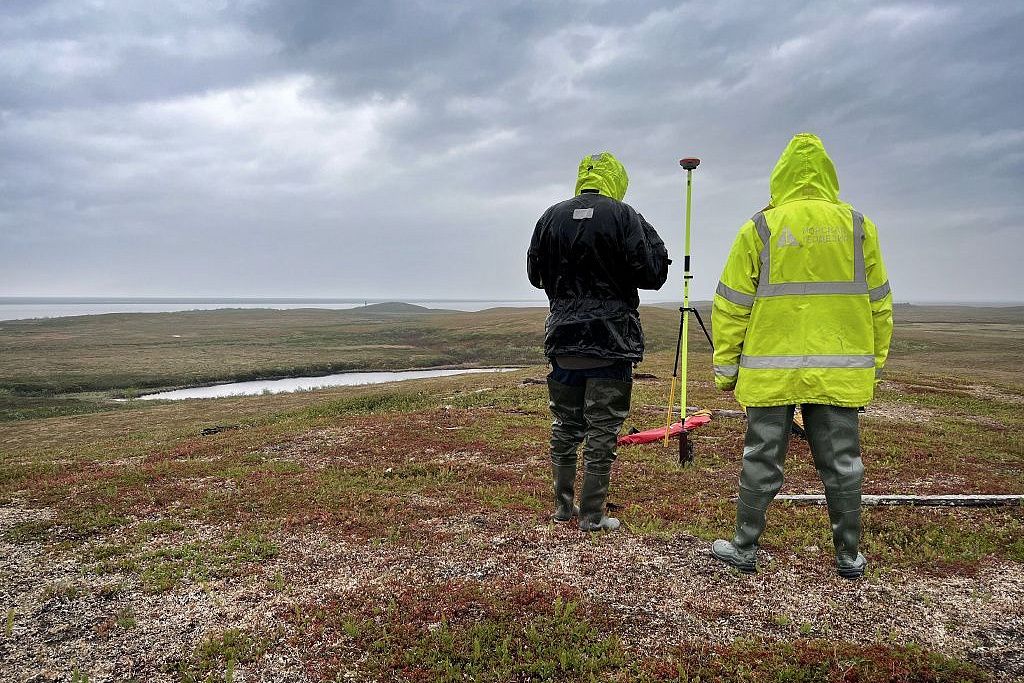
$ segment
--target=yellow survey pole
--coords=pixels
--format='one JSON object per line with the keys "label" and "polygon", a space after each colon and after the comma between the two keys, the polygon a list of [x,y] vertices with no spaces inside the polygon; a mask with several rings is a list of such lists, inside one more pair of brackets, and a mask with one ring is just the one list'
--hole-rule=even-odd
{"label": "yellow survey pole", "polygon": [[[687,171],[686,188],[684,254],[683,304],[680,308],[681,319],[671,382],[666,421],[664,444],[668,445],[674,401],[676,378],[680,376],[680,422],[685,424],[687,399],[687,365],[689,310],[689,287],[692,277],[690,270],[691,226],[692,186],[692,173],[701,161],[696,158],[683,158],[679,163]],[[687,441],[685,429],[680,433],[680,462],[687,461]]]}

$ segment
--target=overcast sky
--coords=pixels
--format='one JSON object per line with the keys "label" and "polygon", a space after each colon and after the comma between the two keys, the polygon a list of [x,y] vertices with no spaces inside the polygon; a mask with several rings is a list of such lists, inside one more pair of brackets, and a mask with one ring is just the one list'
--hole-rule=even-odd
{"label": "overcast sky", "polygon": [[[704,159],[695,175],[692,242],[696,297],[710,298],[735,231],[768,200],[768,174],[792,134],[808,130],[820,135],[838,167],[842,197],[876,221],[896,300],[1024,300],[1024,3],[712,2],[249,1],[5,0],[0,4],[0,295],[127,295],[519,298],[541,296],[525,279],[525,253],[536,219],[547,206],[572,194],[578,160],[587,153],[610,149],[623,161],[632,179],[626,199],[660,231],[674,257],[681,255],[684,196],[680,155]],[[682,278],[680,258],[665,288],[647,300],[678,298]]]}

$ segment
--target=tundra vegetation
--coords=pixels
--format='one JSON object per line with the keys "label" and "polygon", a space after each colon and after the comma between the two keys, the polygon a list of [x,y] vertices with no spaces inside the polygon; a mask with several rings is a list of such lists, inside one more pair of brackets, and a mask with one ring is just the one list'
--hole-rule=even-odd
{"label": "tundra vegetation", "polygon": [[[549,524],[548,419],[541,342],[543,309],[497,309],[475,313],[427,312],[411,307],[373,307],[351,311],[233,311],[116,315],[0,323],[0,605],[6,616],[0,647],[0,680],[191,680],[948,681],[1015,680],[1024,675],[1024,509],[868,509],[865,514],[866,580],[850,584],[834,576],[826,511],[776,504],[770,511],[760,574],[744,578],[708,558],[708,542],[731,532],[744,425],[741,419],[719,417],[695,434],[697,464],[680,470],[673,450],[654,445],[621,449],[610,499],[626,528],[618,534],[585,536],[572,526]],[[899,307],[891,365],[862,422],[867,493],[1024,493],[1024,308]],[[286,394],[176,402],[130,400],[141,392],[238,379],[370,369],[518,365],[517,372]],[[629,426],[654,427],[663,419],[678,313],[671,308],[643,308],[650,355],[638,371]],[[693,330],[690,403],[706,408],[737,409],[729,395],[714,391],[706,342]],[[792,441],[784,493],[821,492],[807,445]]]}

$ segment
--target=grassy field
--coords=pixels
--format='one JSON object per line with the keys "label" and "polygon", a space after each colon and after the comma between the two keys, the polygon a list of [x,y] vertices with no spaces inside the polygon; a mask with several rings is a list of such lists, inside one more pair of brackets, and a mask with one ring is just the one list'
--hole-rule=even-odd
{"label": "grassy field", "polygon": [[[240,311],[119,315],[0,323],[0,617],[0,680],[253,680],[960,681],[1017,680],[1024,676],[1024,509],[868,509],[865,516],[869,577],[853,584],[834,577],[825,511],[777,505],[770,511],[760,574],[742,578],[707,557],[708,541],[730,533],[744,426],[742,420],[719,418],[697,433],[697,464],[681,470],[660,445],[621,449],[610,498],[626,527],[622,533],[595,537],[546,522],[550,496],[545,445],[549,421],[541,353],[542,309],[429,314],[405,309],[363,311]],[[890,369],[862,423],[867,493],[1024,493],[1024,310],[900,307]],[[521,371],[289,394],[181,402],[111,401],[140,391],[236,379],[361,369],[518,364]],[[643,311],[650,355],[638,371],[656,376],[636,381],[629,426],[649,427],[663,420],[677,312],[652,307]],[[689,403],[709,408],[736,408],[729,395],[713,391],[706,342],[694,331]],[[785,493],[821,492],[806,444],[795,440],[790,449]]]}

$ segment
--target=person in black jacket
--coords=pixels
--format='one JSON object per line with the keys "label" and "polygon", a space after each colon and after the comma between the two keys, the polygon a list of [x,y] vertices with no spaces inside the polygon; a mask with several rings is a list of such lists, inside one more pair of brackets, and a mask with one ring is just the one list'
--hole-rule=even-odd
{"label": "person in black jacket", "polygon": [[[618,433],[629,411],[633,365],[643,359],[644,339],[638,312],[638,288],[658,290],[665,282],[670,261],[663,242],[651,225],[623,200],[629,179],[622,164],[608,151],[584,157],[580,165],[575,197],[551,206],[538,220],[528,252],[527,267],[530,282],[547,293],[550,311],[545,327],[545,353],[553,367],[548,377],[549,403],[552,414],[551,456],[556,510],[551,519],[565,523],[578,514],[580,528],[585,531],[616,530],[620,522],[604,513]],[[579,508],[573,506],[579,444],[583,443],[585,470]]]}

